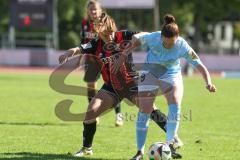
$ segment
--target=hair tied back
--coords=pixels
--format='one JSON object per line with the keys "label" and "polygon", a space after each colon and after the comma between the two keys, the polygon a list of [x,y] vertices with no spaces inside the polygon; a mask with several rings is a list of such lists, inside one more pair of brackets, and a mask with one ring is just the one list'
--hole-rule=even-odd
{"label": "hair tied back", "polygon": [[171,14],[166,14],[168,15],[165,15],[164,19],[164,23],[165,25],[173,23],[175,23],[175,20],[174,16],[170,15]]}

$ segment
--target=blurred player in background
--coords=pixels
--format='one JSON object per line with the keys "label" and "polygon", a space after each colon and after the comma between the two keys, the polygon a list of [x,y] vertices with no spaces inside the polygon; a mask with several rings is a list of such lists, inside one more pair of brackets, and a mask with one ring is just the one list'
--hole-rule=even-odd
{"label": "blurred player in background", "polygon": [[[94,21],[98,21],[98,18],[103,14],[104,14],[100,4],[98,1],[94,0],[89,0],[87,3],[86,7],[87,11],[87,18],[82,20],[82,25],[81,40],[81,44],[85,44],[89,42],[94,38],[96,38],[97,35],[93,32],[93,23]],[[96,95],[97,85],[97,81],[99,78],[100,74],[95,74],[97,73],[99,69],[97,69],[92,68],[97,66],[95,64],[94,66],[95,60],[94,59],[86,58],[85,61],[86,64],[85,69],[84,81],[87,82],[88,92],[88,101],[90,102],[92,98]],[[122,126],[123,124],[123,117],[121,113],[121,108],[120,103],[114,107],[116,116],[115,122],[115,126],[118,127]],[[116,26],[114,22],[113,24],[116,29]],[[98,121],[99,123],[99,119],[97,119]]]}
{"label": "blurred player in background", "polygon": [[[179,36],[179,31],[178,26],[175,21],[175,18],[171,15],[166,15],[164,18],[164,24],[161,31],[154,32],[150,33],[141,33],[134,35],[131,44],[133,45],[124,52],[122,57],[126,57],[128,53],[131,54],[133,50],[139,46],[143,46],[145,45],[149,47],[149,50],[145,62],[144,70],[147,70],[153,75],[161,81],[165,81],[173,85],[172,90],[165,95],[168,105],[168,109],[167,134],[167,138],[166,140],[170,147],[172,151],[172,158],[181,158],[181,155],[175,151],[174,144],[174,138],[177,134],[178,129],[180,120],[180,113],[181,105],[183,94],[183,84],[181,72],[180,62],[180,58],[184,58],[195,68],[200,72],[205,82],[205,86],[209,92],[216,92],[216,87],[212,84],[210,75],[207,69],[203,64],[195,52],[183,38]],[[136,156],[141,157],[142,153],[142,147],[145,143],[145,139],[143,138],[147,135],[147,130],[141,132],[144,136],[139,136],[138,140],[141,145],[138,146],[138,152]],[[149,64],[160,64],[167,68],[167,72],[164,74],[159,76],[158,72],[161,72],[161,67],[155,68],[148,68]],[[113,72],[116,72],[117,68],[125,61],[119,58],[123,62],[119,61],[113,66]],[[149,122],[146,119],[145,126]],[[146,117],[145,113],[141,114]]]}

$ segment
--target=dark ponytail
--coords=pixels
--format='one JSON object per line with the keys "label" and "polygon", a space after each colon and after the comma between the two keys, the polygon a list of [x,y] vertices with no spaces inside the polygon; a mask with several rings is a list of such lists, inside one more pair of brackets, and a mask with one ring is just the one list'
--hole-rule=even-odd
{"label": "dark ponytail", "polygon": [[165,14],[164,20],[164,24],[166,24],[175,23],[175,19],[174,16],[173,16],[169,14],[167,14],[166,16]]}
{"label": "dark ponytail", "polygon": [[162,34],[164,37],[171,38],[175,36],[178,36],[179,34],[179,32],[178,25],[176,24],[174,16],[170,14],[168,14],[164,16],[164,24],[162,28]]}

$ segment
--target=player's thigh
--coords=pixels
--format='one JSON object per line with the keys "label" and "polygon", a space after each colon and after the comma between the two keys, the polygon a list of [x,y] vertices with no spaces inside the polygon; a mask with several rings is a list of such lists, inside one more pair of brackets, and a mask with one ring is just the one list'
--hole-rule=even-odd
{"label": "player's thigh", "polygon": [[116,98],[107,92],[103,90],[100,90],[97,94],[91,101],[88,106],[87,113],[86,112],[85,122],[88,122],[95,121],[96,117],[97,117],[106,111],[114,106],[117,102]]}
{"label": "player's thigh", "polygon": [[168,104],[176,104],[180,105],[182,101],[183,93],[183,84],[181,83],[177,83],[179,84],[175,84],[172,88],[171,91],[167,92],[165,95],[165,96],[167,100]]}
{"label": "player's thigh", "polygon": [[93,83],[97,81],[100,77],[101,71],[101,63],[97,60],[95,56],[86,55],[84,58],[85,58],[85,69],[84,67],[85,72],[84,77],[84,81],[88,83]]}
{"label": "player's thigh", "polygon": [[150,114],[153,110],[154,106],[154,102],[156,97],[155,93],[154,95],[150,95],[149,93],[140,93],[136,95],[135,94],[134,101],[135,105],[140,109],[138,110],[144,113]]}

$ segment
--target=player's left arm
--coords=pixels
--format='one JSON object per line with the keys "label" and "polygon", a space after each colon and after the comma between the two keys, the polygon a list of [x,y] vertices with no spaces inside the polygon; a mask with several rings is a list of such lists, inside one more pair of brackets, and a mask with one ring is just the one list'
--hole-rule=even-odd
{"label": "player's left arm", "polygon": [[217,89],[216,88],[214,84],[212,84],[211,77],[208,70],[202,62],[199,57],[195,52],[193,49],[189,48],[189,49],[184,55],[184,57],[188,62],[189,63],[196,69],[199,71],[203,78],[205,82],[206,86],[207,89],[211,92],[216,92]]}
{"label": "player's left arm", "polygon": [[132,35],[132,37],[130,41],[129,42],[128,48],[127,46],[122,52],[121,55],[115,63],[111,66],[111,70],[113,73],[117,73],[117,72],[122,64],[124,63],[124,60],[125,62],[129,54],[133,52],[134,50],[140,46],[141,46],[141,42],[140,41],[137,37],[136,35],[140,36],[146,34],[146,32],[141,32],[139,33],[138,33],[134,35]]}
{"label": "player's left arm", "polygon": [[206,86],[207,89],[211,92],[216,92],[217,90],[214,84],[212,83],[210,74],[209,73],[209,72],[205,66],[205,64],[204,66],[201,62],[200,64],[196,66],[196,68],[201,74],[205,82]]}
{"label": "player's left arm", "polygon": [[127,54],[131,53],[137,48],[142,45],[145,45],[142,43],[144,43],[142,39],[143,39],[144,36],[148,34],[148,32],[140,32],[138,33],[133,35],[131,40],[130,43],[129,47],[123,51],[124,56],[125,55],[129,55]]}

